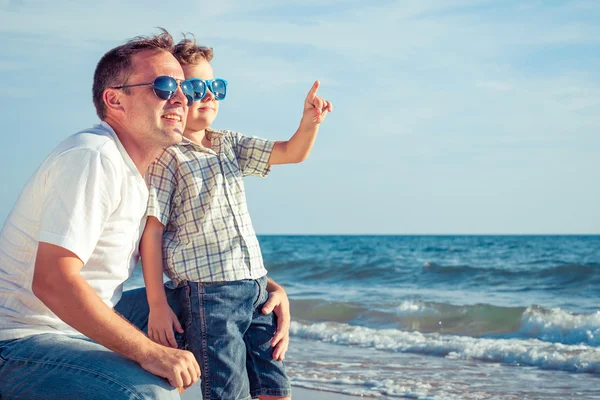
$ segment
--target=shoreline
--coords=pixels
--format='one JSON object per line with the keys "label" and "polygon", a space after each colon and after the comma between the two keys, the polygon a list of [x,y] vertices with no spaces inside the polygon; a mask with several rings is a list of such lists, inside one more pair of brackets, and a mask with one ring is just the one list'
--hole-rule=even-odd
{"label": "shoreline", "polygon": [[310,389],[302,387],[294,386],[292,384],[292,400],[325,400],[348,399],[348,400],[360,398],[363,396],[356,396],[334,392],[316,389]]}
{"label": "shoreline", "polygon": [[[292,400],[330,400],[345,399],[350,400],[359,398],[362,396],[352,396],[350,395],[316,389],[309,389],[292,385]],[[199,384],[195,384],[182,394],[181,399],[186,400],[198,399],[201,395],[200,391]]]}

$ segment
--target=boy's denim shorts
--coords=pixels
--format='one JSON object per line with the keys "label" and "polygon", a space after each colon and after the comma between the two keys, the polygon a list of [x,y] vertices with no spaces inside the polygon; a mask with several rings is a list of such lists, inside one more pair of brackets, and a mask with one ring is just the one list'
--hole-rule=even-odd
{"label": "boy's denim shorts", "polygon": [[273,360],[272,355],[273,350],[270,343],[276,332],[276,318],[273,313],[266,315],[262,314],[261,308],[268,298],[266,289],[267,277],[256,279],[217,283],[187,282],[182,294],[183,298],[182,316],[187,346],[195,356],[201,368],[201,386],[204,400],[215,399],[248,399],[259,396],[291,396],[291,386],[282,361]]}

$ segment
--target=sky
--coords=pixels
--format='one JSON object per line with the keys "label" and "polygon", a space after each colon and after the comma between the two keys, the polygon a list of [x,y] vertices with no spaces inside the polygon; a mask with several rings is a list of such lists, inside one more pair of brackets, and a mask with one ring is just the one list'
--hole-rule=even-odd
{"label": "sky", "polygon": [[67,136],[98,123],[90,95],[95,65],[105,52],[135,36],[157,33],[157,27],[165,27],[178,41],[183,33],[193,33],[199,43],[214,47],[214,75],[228,79],[229,91],[213,127],[276,140],[288,140],[298,127],[305,97],[315,79],[321,80],[319,95],[333,103],[334,110],[324,121],[310,157],[302,164],[275,166],[267,179],[250,177],[245,181],[250,212],[257,234],[600,234],[600,23],[599,1],[457,0],[358,1],[354,0],[179,1],[167,3],[155,0],[85,2],[70,0],[0,0],[0,32],[3,38],[0,56],[0,107],[2,118],[0,141],[0,224],[6,219],[22,187],[52,148]]}

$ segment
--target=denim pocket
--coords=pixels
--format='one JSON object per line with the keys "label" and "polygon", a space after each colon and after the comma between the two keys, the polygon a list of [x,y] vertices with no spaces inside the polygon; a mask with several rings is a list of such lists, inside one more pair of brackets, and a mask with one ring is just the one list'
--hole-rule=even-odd
{"label": "denim pocket", "polygon": [[256,312],[260,312],[260,308],[262,308],[263,304],[268,300],[269,294],[266,289],[267,283],[267,276],[262,277],[254,280],[258,287],[258,293],[257,298],[253,305]]}

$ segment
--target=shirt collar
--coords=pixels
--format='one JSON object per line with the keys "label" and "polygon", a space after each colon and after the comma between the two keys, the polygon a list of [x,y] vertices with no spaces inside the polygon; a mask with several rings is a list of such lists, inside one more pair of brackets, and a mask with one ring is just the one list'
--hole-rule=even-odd
{"label": "shirt collar", "polygon": [[118,150],[123,158],[125,163],[131,171],[136,175],[143,179],[143,177],[140,173],[135,164],[126,150],[122,144],[113,128],[109,124],[102,120],[99,125],[95,126],[106,131],[112,137],[116,144]]}

